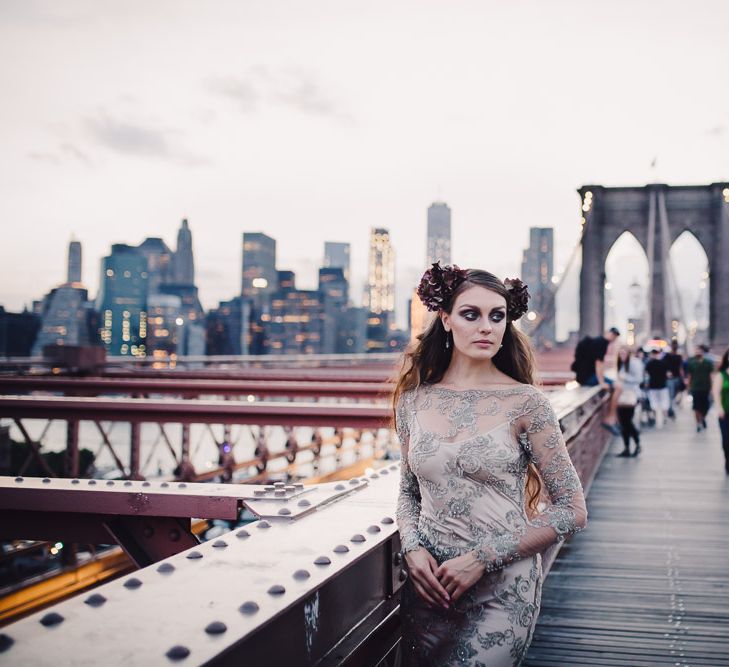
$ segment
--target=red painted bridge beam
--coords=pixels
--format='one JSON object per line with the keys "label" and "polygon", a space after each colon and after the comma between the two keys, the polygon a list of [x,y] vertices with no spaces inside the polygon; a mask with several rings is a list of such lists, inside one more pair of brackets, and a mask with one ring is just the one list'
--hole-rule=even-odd
{"label": "red painted bridge beam", "polygon": [[259,396],[365,398],[387,398],[392,390],[392,385],[381,382],[345,382],[270,380],[257,380],[189,378],[102,377],[38,376],[19,376],[15,377],[0,377],[0,393],[13,394],[32,391],[59,392],[82,396],[95,396],[103,394],[168,394],[191,397],[208,394],[232,396],[249,395]]}
{"label": "red painted bridge beam", "polygon": [[29,397],[1,396],[0,401],[0,417],[23,419],[64,419],[122,421],[136,423],[153,422],[229,424],[369,428],[389,428],[392,412],[386,404],[364,404],[360,403],[338,404],[294,402],[248,402],[208,400],[65,397]]}

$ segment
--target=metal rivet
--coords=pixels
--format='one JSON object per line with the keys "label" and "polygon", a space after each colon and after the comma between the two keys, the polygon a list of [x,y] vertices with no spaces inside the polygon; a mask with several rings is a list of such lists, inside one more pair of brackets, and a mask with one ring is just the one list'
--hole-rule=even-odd
{"label": "metal rivet", "polygon": [[199,559],[203,558],[203,554],[198,551],[190,551],[186,556],[186,558],[191,559]]}
{"label": "metal rivet", "polygon": [[240,606],[239,609],[240,612],[247,615],[255,613],[259,610],[259,606],[255,602],[251,601],[247,601]]}
{"label": "metal rivet", "polygon": [[299,580],[304,580],[309,578],[310,577],[310,573],[306,570],[301,569],[296,571],[293,575],[294,579]]}
{"label": "metal rivet", "polygon": [[331,560],[326,556],[320,556],[315,559],[314,564],[319,565],[327,565],[331,564]]}
{"label": "metal rivet", "polygon": [[408,575],[406,571],[405,570],[401,570],[399,574],[399,578],[401,582],[403,582],[407,579]]}
{"label": "metal rivet", "polygon": [[187,486],[187,484],[185,483],[180,483],[179,485],[178,483],[178,488],[186,488]]}
{"label": "metal rivet", "polygon": [[51,612],[42,617],[39,622],[46,627],[51,627],[61,623],[65,618],[56,612]]}
{"label": "metal rivet", "polygon": [[17,476],[15,479],[15,482],[23,482],[24,480],[25,479],[21,476]]}
{"label": "metal rivet", "polygon": [[71,480],[71,483],[75,485],[80,483],[80,480],[76,478],[75,478]]}
{"label": "metal rivet", "polygon": [[215,548],[225,548],[229,545],[223,540],[218,540],[214,542],[212,546]]}
{"label": "metal rivet", "polygon": [[94,479],[90,480],[89,480],[88,484],[91,485],[96,485],[96,480],[92,480]]}
{"label": "metal rivet", "polygon": [[381,476],[382,475],[389,475],[389,471],[384,469],[380,471]]}
{"label": "metal rivet", "polygon": [[379,526],[375,525],[372,525],[367,528],[367,532],[372,533],[372,534],[379,533],[381,530]]}
{"label": "metal rivet", "polygon": [[357,485],[360,483],[358,479],[351,479],[349,482],[350,485]]}
{"label": "metal rivet", "polygon": [[146,481],[142,483],[143,488],[144,487],[149,487],[151,485],[150,482]]}
{"label": "metal rivet", "polygon": [[386,524],[393,524],[394,522],[394,520],[390,517],[384,517],[381,521],[381,523]]}
{"label": "metal rivet", "polygon": [[167,482],[163,482],[160,484],[161,488],[165,488],[169,487],[169,483]]}
{"label": "metal rivet", "polygon": [[261,496],[265,495],[266,491],[263,489],[255,489],[254,491],[254,495],[257,496]]}
{"label": "metal rivet", "polygon": [[304,488],[304,484],[302,483],[295,483],[294,486],[296,490],[303,490]]}
{"label": "metal rivet", "polygon": [[270,523],[264,520],[258,522],[257,527],[262,529],[266,529],[271,527]]}
{"label": "metal rivet", "polygon": [[204,632],[215,635],[216,634],[224,634],[227,630],[227,626],[222,622],[218,621],[214,621],[207,625]]}
{"label": "metal rivet", "polygon": [[275,489],[275,487],[273,486],[266,486],[265,485],[264,490],[268,492],[270,491],[274,491]]}
{"label": "metal rivet", "polygon": [[369,476],[371,480],[372,479],[378,479],[379,477],[380,476],[376,473],[374,473]]}
{"label": "metal rivet", "polygon": [[6,634],[0,633],[0,653],[7,651],[11,647],[14,642],[14,640]]}
{"label": "metal rivet", "polygon": [[307,507],[311,505],[311,503],[309,500],[305,499],[301,499],[297,504],[301,507]]}
{"label": "metal rivet", "polygon": [[285,588],[281,585],[277,584],[272,586],[268,589],[268,593],[271,595],[280,595],[284,593],[285,593]]}
{"label": "metal rivet", "polygon": [[48,477],[44,478],[43,477],[42,481],[45,485],[45,483],[50,483],[50,478],[46,478]]}
{"label": "metal rivet", "polygon": [[236,533],[236,537],[241,538],[246,538],[250,536],[250,534],[247,530],[243,529]]}
{"label": "metal rivet", "polygon": [[274,491],[274,495],[277,497],[282,497],[286,495],[286,491],[284,490],[278,489]]}
{"label": "metal rivet", "polygon": [[152,537],[154,533],[154,530],[152,526],[146,525],[143,529],[143,535],[148,538]]}
{"label": "metal rivet", "polygon": [[132,578],[128,580],[123,584],[125,588],[132,589],[136,589],[142,586],[142,582],[138,579],[136,578]]}
{"label": "metal rivet", "polygon": [[171,563],[167,562],[165,562],[158,566],[157,571],[158,572],[164,574],[171,573],[176,568]]}
{"label": "metal rivet", "polygon": [[394,565],[398,566],[402,564],[403,558],[402,554],[400,552],[396,552],[393,559]]}
{"label": "metal rivet", "polygon": [[175,661],[184,659],[188,657],[191,651],[186,647],[180,645],[176,645],[169,649],[165,655],[171,660]]}
{"label": "metal rivet", "polygon": [[345,553],[349,552],[349,548],[345,545],[340,544],[336,546],[333,550],[336,553]]}
{"label": "metal rivet", "polygon": [[390,468],[390,470],[394,471],[397,470],[397,465],[391,465]]}
{"label": "metal rivet", "polygon": [[287,492],[292,492],[296,490],[294,485],[288,485],[284,487]]}
{"label": "metal rivet", "polygon": [[176,542],[180,540],[181,536],[180,531],[177,529],[171,529],[168,534],[169,538],[172,542]]}
{"label": "metal rivet", "polygon": [[106,599],[103,595],[99,594],[93,594],[83,602],[88,605],[92,607],[99,607],[103,605],[106,601]]}
{"label": "metal rivet", "polygon": [[359,534],[356,534],[352,536],[351,541],[355,543],[360,543],[365,541],[366,539],[363,535]]}
{"label": "metal rivet", "polygon": [[110,480],[106,482],[107,487],[108,486],[114,486],[115,484],[116,483],[112,480]]}
{"label": "metal rivet", "polygon": [[130,481],[125,481],[124,484],[125,487],[131,486],[132,484],[132,482]]}
{"label": "metal rivet", "polygon": [[280,509],[279,508],[278,514],[281,515],[289,515],[291,514],[291,510],[285,507]]}
{"label": "metal rivet", "polygon": [[284,488],[285,486],[286,485],[282,482],[275,482],[273,486],[275,487],[273,488]]}
{"label": "metal rivet", "polygon": [[338,491],[345,490],[346,487],[342,484],[338,484],[333,488]]}

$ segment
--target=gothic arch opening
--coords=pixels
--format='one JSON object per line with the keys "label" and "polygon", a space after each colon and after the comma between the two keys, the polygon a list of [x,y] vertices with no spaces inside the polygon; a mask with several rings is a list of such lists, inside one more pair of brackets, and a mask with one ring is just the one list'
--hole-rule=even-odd
{"label": "gothic arch opening", "polygon": [[635,236],[630,231],[625,231],[617,239],[610,248],[605,261],[605,281],[604,285],[605,303],[604,316],[605,328],[617,325],[629,345],[640,344],[645,340],[647,333],[645,329],[646,321],[647,291],[649,287],[649,273],[648,260],[643,248]]}
{"label": "gothic arch opening", "polygon": [[702,245],[691,231],[686,230],[676,238],[669,251],[670,264],[676,281],[669,281],[669,292],[671,296],[674,333],[680,342],[699,343],[707,342],[709,337],[709,305],[710,283],[708,257]]}

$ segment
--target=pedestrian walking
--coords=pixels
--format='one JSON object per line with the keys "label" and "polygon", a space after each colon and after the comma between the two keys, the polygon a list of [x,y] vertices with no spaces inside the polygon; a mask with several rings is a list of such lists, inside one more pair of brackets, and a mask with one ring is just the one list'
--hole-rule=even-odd
{"label": "pedestrian walking", "polygon": [[[640,386],[644,376],[644,366],[640,359],[633,355],[629,347],[624,346],[619,349],[617,362],[618,372],[618,380],[623,388],[618,400],[617,413],[624,444],[624,450],[616,456],[620,457],[637,456],[640,452],[640,434],[634,423],[634,415],[636,406],[638,402],[641,390]],[[630,442],[631,437],[635,443],[635,450],[631,455]]]}
{"label": "pedestrian walking", "polygon": [[648,395],[651,407],[655,414],[656,424],[656,428],[662,428],[670,406],[669,391],[667,386],[668,370],[665,361],[661,356],[661,350],[657,347],[652,347],[650,353],[650,358],[645,366],[645,371],[648,376]]}
{"label": "pedestrian walking", "polygon": [[675,420],[675,407],[679,404],[682,393],[686,387],[685,383],[684,362],[683,357],[678,350],[678,341],[674,338],[671,342],[671,350],[664,355],[669,374],[667,384],[669,391],[669,405],[668,416]]}
{"label": "pedestrian walking", "polygon": [[696,422],[696,429],[697,433],[706,428],[706,418],[709,408],[709,397],[712,384],[711,377],[714,370],[713,364],[705,356],[709,350],[708,346],[702,344],[697,347],[694,357],[687,363],[688,388],[692,397],[693,406]]}
{"label": "pedestrian walking", "polygon": [[602,426],[616,435],[621,435],[617,417],[617,408],[621,387],[615,384],[613,380],[605,375],[605,358],[609,345],[615,341],[621,335],[617,327],[611,327],[602,335],[593,338],[586,336],[577,343],[574,360],[570,369],[575,372],[576,380],[581,386],[600,386],[610,391],[610,400],[607,414]]}
{"label": "pedestrian walking", "polygon": [[713,393],[719,416],[719,424],[721,436],[721,440],[725,458],[725,471],[729,475],[729,347],[724,353],[721,359],[718,370],[713,380]]}

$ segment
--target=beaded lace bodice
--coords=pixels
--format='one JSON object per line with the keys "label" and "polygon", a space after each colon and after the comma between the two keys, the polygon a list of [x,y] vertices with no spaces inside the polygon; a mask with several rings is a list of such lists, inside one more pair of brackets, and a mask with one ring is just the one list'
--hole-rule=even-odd
{"label": "beaded lace bodice", "polygon": [[[401,478],[397,512],[403,551],[411,551],[422,545],[430,550],[440,562],[472,550],[490,572],[515,560],[540,553],[552,544],[581,529],[586,524],[586,509],[581,484],[567,452],[558,422],[548,399],[541,391],[530,385],[520,384],[492,389],[455,390],[426,384],[402,394],[396,407],[396,426],[402,449]],[[539,471],[550,501],[536,516],[527,517],[524,507],[527,464],[532,461]]]}

